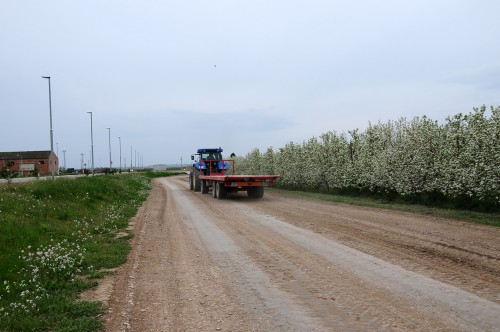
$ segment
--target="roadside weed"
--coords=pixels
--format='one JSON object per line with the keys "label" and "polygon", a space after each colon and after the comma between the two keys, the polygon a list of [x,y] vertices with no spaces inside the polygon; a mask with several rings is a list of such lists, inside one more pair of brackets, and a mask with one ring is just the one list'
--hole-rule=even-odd
{"label": "roadside weed", "polygon": [[104,310],[101,303],[77,301],[80,291],[93,287],[96,283],[92,278],[100,276],[99,269],[115,267],[125,262],[130,248],[128,237],[116,238],[117,233],[123,231],[149,193],[151,175],[136,173],[117,176],[101,176],[28,183],[0,187],[0,286],[0,331],[28,331],[37,330],[70,331],[96,331],[102,328],[101,316]]}

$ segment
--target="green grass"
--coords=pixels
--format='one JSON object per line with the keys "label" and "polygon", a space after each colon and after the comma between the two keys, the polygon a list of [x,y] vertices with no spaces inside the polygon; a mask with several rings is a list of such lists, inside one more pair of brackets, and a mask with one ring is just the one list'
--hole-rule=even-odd
{"label": "green grass", "polygon": [[433,207],[417,204],[413,204],[405,202],[390,201],[385,198],[380,198],[363,196],[349,195],[338,195],[322,193],[317,193],[304,191],[288,190],[276,188],[268,188],[272,191],[278,192],[283,195],[287,195],[300,197],[308,199],[320,200],[361,206],[386,209],[409,212],[437,217],[448,218],[464,221],[500,227],[500,213],[496,212],[491,213],[448,208]]}
{"label": "green grass", "polygon": [[77,302],[79,293],[97,283],[92,278],[102,275],[100,269],[117,267],[125,262],[130,248],[128,237],[115,239],[115,234],[127,227],[130,219],[134,216],[150,190],[150,182],[153,177],[174,175],[173,173],[142,173],[61,179],[54,181],[38,181],[30,183],[3,185],[0,189],[0,331],[99,331],[102,327],[101,316],[104,310],[100,302]]}

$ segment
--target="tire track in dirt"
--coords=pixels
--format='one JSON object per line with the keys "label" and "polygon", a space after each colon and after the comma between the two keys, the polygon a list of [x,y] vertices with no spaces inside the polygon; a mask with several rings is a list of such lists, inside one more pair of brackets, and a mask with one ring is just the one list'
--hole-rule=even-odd
{"label": "tire track in dirt", "polygon": [[[450,327],[449,323],[445,324],[439,319],[434,319],[428,314],[418,313],[413,303],[389,296],[386,289],[378,286],[374,283],[361,279],[349,269],[328,260],[276,232],[267,230],[250,218],[243,220],[239,217],[234,219],[226,214],[219,225],[244,251],[263,271],[271,277],[272,281],[291,296],[304,310],[314,317],[321,320],[326,330],[377,330],[384,331],[392,329],[413,329],[418,326],[428,325],[434,328],[445,329]],[[218,209],[217,214],[225,214]]]}
{"label": "tire track in dirt", "polygon": [[272,214],[291,224],[308,229],[366,253],[394,263],[415,272],[422,273],[444,282],[449,283],[500,304],[500,230],[497,228],[423,216],[410,213],[389,211],[292,198],[295,203],[294,209],[290,209],[289,198],[271,194],[272,199],[254,207],[263,213]]}
{"label": "tire track in dirt", "polygon": [[183,213],[171,198],[172,194],[156,180],[148,201],[139,212],[134,232],[136,236],[128,263],[119,271],[112,296],[112,301],[106,319],[106,328],[110,331],[163,331],[208,330],[228,330],[228,326],[235,327],[239,330],[245,330],[246,319],[244,312],[240,311],[221,280],[219,271],[197,239],[197,235],[185,226]]}
{"label": "tire track in dirt", "polygon": [[195,230],[215,263],[220,269],[223,278],[245,313],[249,318],[249,322],[243,330],[256,331],[297,331],[312,330],[325,331],[330,330],[322,325],[320,320],[316,320],[307,313],[302,307],[298,307],[293,299],[277,287],[269,279],[268,275],[261,269],[246,255],[240,249],[239,243],[237,243],[216,225],[216,220],[224,221],[224,215],[214,213],[212,202],[206,200],[206,196],[194,195],[190,192],[186,192],[182,186],[178,187],[169,181],[165,184],[171,189],[180,188],[175,198],[178,205],[184,207],[185,214],[189,216],[185,220],[187,226]]}

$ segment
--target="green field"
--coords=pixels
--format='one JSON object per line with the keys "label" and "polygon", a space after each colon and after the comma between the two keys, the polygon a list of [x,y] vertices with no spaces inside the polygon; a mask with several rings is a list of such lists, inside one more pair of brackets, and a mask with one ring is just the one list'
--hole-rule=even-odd
{"label": "green field", "polygon": [[151,177],[166,176],[176,173],[136,173],[127,175],[92,176],[73,179],[59,179],[55,181],[40,181],[24,184],[0,185],[0,331],[96,331],[102,328],[101,316],[105,310],[99,302],[84,302],[76,300],[81,291],[95,286],[97,279],[103,276],[102,269],[117,267],[125,262],[130,248],[128,241],[131,235],[115,239],[116,234],[125,228],[149,193]]}

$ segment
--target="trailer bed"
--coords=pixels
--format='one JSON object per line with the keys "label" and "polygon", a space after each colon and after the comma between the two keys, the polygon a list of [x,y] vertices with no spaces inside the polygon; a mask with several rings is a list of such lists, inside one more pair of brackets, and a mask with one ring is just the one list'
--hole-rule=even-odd
{"label": "trailer bed", "polygon": [[223,182],[255,182],[272,181],[273,183],[281,176],[277,175],[227,175],[213,174],[211,175],[200,175],[200,179],[216,181]]}
{"label": "trailer bed", "polygon": [[213,196],[218,199],[222,199],[226,197],[227,193],[235,193],[239,191],[246,191],[249,197],[258,198],[262,198],[264,194],[264,187],[273,187],[280,176],[276,175],[228,175],[217,173],[219,174],[202,175],[198,175],[201,182],[200,191],[204,194],[208,193],[211,188]]}
{"label": "trailer bed", "polygon": [[256,198],[262,198],[264,194],[264,187],[272,187],[280,177],[279,175],[235,175],[234,160],[215,160],[206,158],[199,161],[193,165],[193,169],[189,174],[189,186],[191,190],[199,191],[203,194],[207,194],[211,190],[214,197],[218,199],[224,199],[228,193],[236,193],[240,191],[246,191],[249,197]]}

